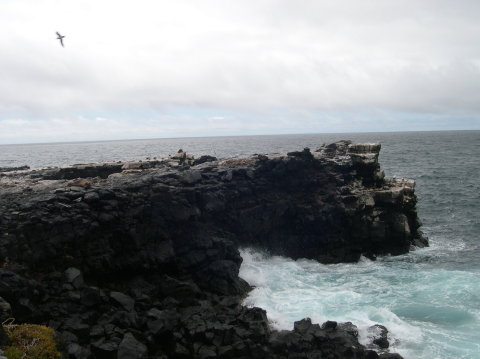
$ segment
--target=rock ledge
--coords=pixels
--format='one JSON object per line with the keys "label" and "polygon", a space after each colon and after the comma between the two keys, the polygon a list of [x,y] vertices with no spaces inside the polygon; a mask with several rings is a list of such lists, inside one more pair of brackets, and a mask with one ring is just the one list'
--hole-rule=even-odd
{"label": "rock ledge", "polygon": [[241,262],[238,246],[251,246],[294,258],[312,258],[324,263],[355,262],[363,255],[373,259],[378,255],[407,253],[413,246],[429,245],[419,230],[413,181],[385,179],[378,161],[380,144],[358,144],[342,141],[316,149],[222,160],[207,155],[196,159],[182,151],[168,158],[129,162],[75,165],[70,167],[0,173],[0,302],[5,302],[18,322],[46,323],[60,332],[68,358],[305,358],[395,358],[393,354],[379,354],[359,344],[352,325],[327,322],[321,327],[307,319],[297,322],[293,331],[274,332],[270,329],[265,311],[258,308],[246,308],[238,304],[250,287],[238,275]]}

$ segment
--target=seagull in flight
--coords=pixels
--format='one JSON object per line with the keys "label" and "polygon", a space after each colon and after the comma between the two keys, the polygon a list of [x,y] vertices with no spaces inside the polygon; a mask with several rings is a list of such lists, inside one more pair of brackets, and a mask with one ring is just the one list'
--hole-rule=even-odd
{"label": "seagull in flight", "polygon": [[61,46],[64,47],[63,40],[63,38],[66,36],[62,36],[59,32],[56,32],[57,36],[57,39],[60,40]]}

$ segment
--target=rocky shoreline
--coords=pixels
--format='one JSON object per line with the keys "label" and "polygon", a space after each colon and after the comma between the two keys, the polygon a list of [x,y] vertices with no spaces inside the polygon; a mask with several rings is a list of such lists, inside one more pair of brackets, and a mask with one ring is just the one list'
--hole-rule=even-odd
{"label": "rocky shoreline", "polygon": [[341,141],[318,149],[222,160],[207,155],[196,159],[182,151],[166,159],[149,159],[142,161],[74,165],[70,167],[0,172],[0,309],[2,318],[14,317],[17,322],[44,323],[56,330],[68,358],[348,358],[401,358],[389,352],[386,328],[372,328],[372,349],[359,344],[355,327],[352,323],[326,322],[321,326],[306,319],[296,322],[293,330],[277,332],[271,329],[264,309],[242,307],[241,300],[251,287],[237,275],[242,261],[237,248],[247,246],[294,258],[310,258],[324,263],[355,262],[363,255],[373,259],[378,255],[407,253],[413,246],[421,247],[429,244],[419,230],[413,181],[385,179],[378,161],[380,145]]}

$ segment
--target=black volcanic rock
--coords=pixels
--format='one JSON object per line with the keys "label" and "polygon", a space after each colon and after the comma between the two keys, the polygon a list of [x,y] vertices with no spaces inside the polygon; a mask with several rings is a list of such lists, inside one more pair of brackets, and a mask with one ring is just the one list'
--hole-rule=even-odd
{"label": "black volcanic rock", "polygon": [[29,166],[25,165],[24,166],[12,167],[0,167],[0,173],[3,172],[7,172],[20,171],[29,170],[30,168]]}
{"label": "black volcanic rock", "polygon": [[386,349],[389,347],[388,334],[388,330],[385,326],[377,324],[368,328],[368,335],[369,339],[371,339],[372,344],[377,346],[382,349]]}
{"label": "black volcanic rock", "polygon": [[[413,181],[386,179],[378,163],[379,145],[342,141],[311,151],[307,149],[289,153],[218,160],[212,157],[195,158],[181,150],[169,158],[133,162],[79,165],[63,168],[2,173],[0,180],[0,295],[10,306],[16,321],[47,323],[60,332],[69,358],[212,358],[288,358],[292,357],[377,358],[378,354],[358,344],[356,327],[350,323],[327,322],[321,327],[307,319],[297,322],[293,331],[274,332],[270,328],[265,310],[240,306],[241,298],[251,287],[237,275],[242,261],[238,246],[252,246],[295,258],[310,258],[325,263],[354,262],[364,255],[374,259],[377,255],[406,253],[411,247],[428,245],[419,230]],[[380,336],[376,344],[383,348],[387,345]]]}

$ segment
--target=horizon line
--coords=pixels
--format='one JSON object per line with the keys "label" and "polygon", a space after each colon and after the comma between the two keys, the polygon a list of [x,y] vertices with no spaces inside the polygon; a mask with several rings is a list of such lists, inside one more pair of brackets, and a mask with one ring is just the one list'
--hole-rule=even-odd
{"label": "horizon line", "polygon": [[87,143],[106,142],[144,141],[161,140],[195,138],[210,138],[233,137],[250,137],[273,136],[309,135],[319,135],[326,134],[324,135],[345,134],[359,134],[392,133],[401,133],[424,132],[457,132],[480,131],[480,129],[448,129],[444,130],[420,130],[388,131],[390,130],[382,131],[365,131],[353,132],[349,131],[341,132],[304,132],[260,134],[248,134],[226,135],[195,136],[174,136],[170,137],[134,138],[110,139],[95,139],[89,140],[67,141],[36,142],[22,142],[0,143],[0,146],[29,145],[43,145]]}

